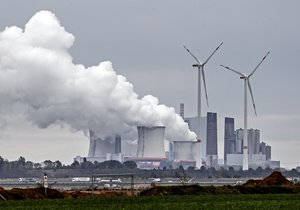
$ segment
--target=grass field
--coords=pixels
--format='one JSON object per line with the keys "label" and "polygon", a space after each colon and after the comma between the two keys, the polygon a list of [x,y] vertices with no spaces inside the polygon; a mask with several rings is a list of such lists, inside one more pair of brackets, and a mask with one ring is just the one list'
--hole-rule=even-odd
{"label": "grass field", "polygon": [[296,209],[300,209],[300,194],[263,194],[258,195],[206,195],[174,196],[151,196],[129,197],[96,197],[76,199],[53,199],[27,200],[0,202],[0,210],[13,209],[39,210],[48,209],[70,210],[81,209],[105,209],[114,210],[118,209],[131,210],[177,210],[182,209],[186,210],[191,209],[211,209],[215,210],[234,209],[245,210],[249,209],[253,210],[257,209],[261,210],[268,209],[276,210],[277,209],[287,209],[291,210]]}

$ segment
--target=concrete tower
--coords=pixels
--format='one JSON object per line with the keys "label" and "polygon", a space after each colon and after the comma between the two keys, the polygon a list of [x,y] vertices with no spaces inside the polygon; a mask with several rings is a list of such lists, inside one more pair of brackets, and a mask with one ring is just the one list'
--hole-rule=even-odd
{"label": "concrete tower", "polygon": [[109,153],[114,153],[115,151],[115,147],[114,140],[111,138],[105,138],[104,140],[98,137],[94,132],[90,130],[90,146],[88,154],[89,159],[90,158],[96,158],[100,161],[105,161],[106,159],[106,154]]}
{"label": "concrete tower", "polygon": [[195,160],[195,156],[194,145],[195,143],[191,141],[174,141],[174,151],[173,149],[174,160]]}
{"label": "concrete tower", "polygon": [[213,113],[209,112],[207,114],[207,131],[206,150],[206,164],[211,167],[217,167],[218,165],[218,151],[217,132],[217,113]]}
{"label": "concrete tower", "polygon": [[209,112],[207,114],[207,137],[206,150],[206,154],[209,155],[217,155],[218,150],[217,137],[217,113],[213,113]]}
{"label": "concrete tower", "polygon": [[142,126],[138,126],[137,128],[138,132],[138,144],[137,157],[140,158],[166,158],[164,146],[165,126],[146,127]]}
{"label": "concrete tower", "polygon": [[121,153],[121,136],[117,135],[115,138],[115,153],[117,154]]}
{"label": "concrete tower", "polygon": [[180,115],[184,120],[184,103],[180,103]]}
{"label": "concrete tower", "polygon": [[234,118],[230,118],[226,117],[225,120],[224,137],[224,163],[227,164],[227,154],[236,154],[236,137],[234,129]]}

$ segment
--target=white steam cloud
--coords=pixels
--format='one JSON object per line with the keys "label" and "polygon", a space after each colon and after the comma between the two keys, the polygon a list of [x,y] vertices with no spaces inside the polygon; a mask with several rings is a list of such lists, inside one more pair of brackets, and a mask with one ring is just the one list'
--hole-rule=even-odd
{"label": "white steam cloud", "polygon": [[65,31],[54,14],[48,11],[42,11],[35,14],[25,26],[24,30],[14,26],[5,28],[0,34],[0,112],[3,125],[5,116],[13,115],[17,112],[25,115],[27,119],[39,127],[43,128],[56,123],[66,123],[76,130],[94,130],[103,137],[118,134],[128,138],[136,133],[136,126],[147,126],[166,125],[166,138],[172,140],[178,139],[195,140],[197,136],[188,129],[188,125],[176,114],[174,109],[160,104],[158,99],[150,95],[144,97],[140,99],[133,89],[133,85],[127,81],[124,76],[116,74],[110,61],[103,62],[98,65],[86,68],[82,65],[74,64],[68,50],[72,46],[75,39],[73,35]]}

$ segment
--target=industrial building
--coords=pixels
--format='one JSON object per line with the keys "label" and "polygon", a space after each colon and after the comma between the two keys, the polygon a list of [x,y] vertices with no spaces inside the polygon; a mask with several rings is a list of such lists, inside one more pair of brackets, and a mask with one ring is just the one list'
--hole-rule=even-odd
{"label": "industrial building", "polygon": [[89,132],[90,134],[90,145],[88,154],[88,158],[94,158],[96,161],[101,162],[105,161],[107,153],[115,153],[115,139],[111,138],[113,137],[108,137],[104,139],[99,138],[95,133],[95,132],[90,130]]}
{"label": "industrial building", "polygon": [[266,155],[266,160],[271,160],[271,147],[270,145],[266,145],[266,144],[265,142],[261,142],[259,146],[259,149],[260,153]]}
{"label": "industrial building", "polygon": [[[185,122],[187,122],[189,126],[190,130],[194,131],[196,133],[200,133],[200,139],[201,143],[200,150],[201,165],[200,166],[204,165],[205,166],[212,167],[210,166],[217,167],[218,165],[218,153],[217,132],[217,113],[207,112],[207,116],[205,117],[201,117],[199,122],[198,117],[195,117],[185,118]],[[200,132],[198,129],[200,126]],[[199,165],[196,166],[199,167]]]}
{"label": "industrial building", "polygon": [[224,136],[224,163],[226,166],[227,162],[227,154],[233,154],[237,153],[236,150],[237,152],[236,146],[237,148],[236,138],[236,134],[234,130],[234,118],[225,117]]}
{"label": "industrial building", "polygon": [[139,158],[166,158],[164,146],[165,128],[164,126],[147,127],[141,126],[137,126],[138,132],[138,148],[136,157]]}
{"label": "industrial building", "polygon": [[131,146],[136,148],[134,155],[126,152],[127,151],[122,151],[122,146],[125,142],[121,140],[121,136],[117,135],[113,138],[114,137],[108,137],[103,140],[97,136],[95,132],[90,131],[90,145],[88,155],[87,157],[82,157],[78,156],[74,158],[74,161],[83,162],[85,161],[96,162],[94,161],[101,162],[109,160],[116,160],[122,162],[128,160],[132,160],[136,162],[139,168],[143,168],[148,169],[158,168],[162,160],[167,160],[164,146],[165,132],[165,126],[156,126],[150,127],[138,126],[137,128],[138,138],[137,147],[132,144]]}
{"label": "industrial building", "polygon": [[[173,168],[181,165],[185,168],[192,167],[200,168],[202,166],[218,168],[217,120],[217,113],[208,112],[206,117],[201,117],[200,120],[196,117],[192,118],[185,118],[191,130],[199,133],[201,138],[197,141],[175,141],[169,140],[169,151],[165,150],[165,126],[155,126],[151,127],[137,126],[137,143],[134,144],[132,140],[129,146],[119,135],[111,137],[99,138],[95,132],[90,131],[90,145],[87,157],[83,157],[77,156],[74,161],[82,162],[86,161],[95,162],[101,162],[109,160],[116,160],[122,162],[129,160],[135,161],[138,167],[144,169],[151,169],[160,167],[167,162],[172,164]],[[225,118],[224,141],[224,165],[238,168],[242,166],[243,162],[243,129],[234,130],[234,118]],[[249,163],[250,168],[264,167],[280,168],[280,161],[271,161],[271,147],[264,142],[260,142],[260,131],[257,129],[248,129]],[[184,117],[184,105],[180,104],[180,115]],[[130,148],[131,152],[125,151]]]}
{"label": "industrial building", "polygon": [[[234,131],[234,118],[225,118],[224,137],[224,164],[227,166],[242,167],[243,163],[243,146],[244,130],[240,128]],[[267,167],[274,168],[280,168],[280,161],[271,161],[271,147],[264,142],[260,142],[260,130],[256,129],[248,129],[248,149],[249,167],[255,169],[258,167],[267,168]]]}
{"label": "industrial building", "polygon": [[167,160],[164,146],[165,132],[165,127],[163,126],[157,126],[151,127],[139,126],[137,127],[138,133],[138,143],[137,152],[136,156],[130,158],[127,160],[132,160],[136,162],[138,168],[147,169],[159,168],[162,161]]}
{"label": "industrial building", "polygon": [[206,165],[209,166],[214,167],[218,167],[218,148],[217,129],[217,113],[208,112],[207,115],[207,123],[206,134],[207,132],[206,141]]}
{"label": "industrial building", "polygon": [[197,167],[199,167],[200,169],[201,166],[206,164],[206,137],[206,129],[207,119],[206,117],[202,117],[201,116],[200,121],[198,117],[190,117],[184,119],[188,124],[190,130],[196,133],[199,139],[199,135],[200,137],[200,156],[200,160],[197,161]]}
{"label": "industrial building", "polygon": [[94,161],[101,162],[108,160],[116,160],[122,162],[124,159],[124,154],[121,153],[121,145],[122,141],[121,140],[121,136],[117,135],[114,137],[107,137],[104,139],[99,138],[95,132],[91,130],[89,132],[90,141],[90,145],[89,147],[88,156],[86,157],[82,157],[78,156],[74,158],[74,161],[78,161],[80,163],[85,161],[96,162]]}

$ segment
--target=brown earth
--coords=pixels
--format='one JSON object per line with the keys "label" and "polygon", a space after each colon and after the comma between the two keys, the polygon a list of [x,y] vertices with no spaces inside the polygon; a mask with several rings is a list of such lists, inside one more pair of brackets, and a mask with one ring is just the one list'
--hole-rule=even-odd
{"label": "brown earth", "polygon": [[284,177],[281,173],[282,172],[275,171],[270,175],[261,180],[251,180],[253,179],[248,180],[245,184],[242,185],[245,187],[253,187],[257,186],[259,187],[276,186],[281,186],[290,187],[294,185],[293,182],[290,181]]}
{"label": "brown earth", "polygon": [[47,192],[45,192],[45,188],[39,187],[41,188],[30,188],[24,189],[18,188],[14,188],[10,190],[6,190],[2,188],[0,188],[0,201],[7,200],[12,200],[33,199],[46,199],[44,198],[51,199],[72,198],[81,198],[93,196],[128,196],[135,195],[138,193],[137,191],[133,192],[129,190],[105,190],[83,191],[75,191],[69,190],[62,192],[59,191],[54,189],[47,189]]}
{"label": "brown earth", "polygon": [[57,198],[81,198],[93,196],[129,196],[138,194],[143,196],[162,195],[196,195],[211,194],[209,195],[218,194],[236,194],[243,193],[241,194],[258,193],[300,193],[300,184],[294,184],[288,180],[279,172],[275,172],[261,180],[250,180],[243,185],[239,186],[227,186],[217,187],[211,186],[205,187],[197,185],[189,185],[167,186],[154,186],[151,188],[140,191],[142,192],[137,191],[123,190],[122,189],[118,190],[101,189],[92,191],[91,190],[85,191],[70,191],[72,190],[61,192],[54,189],[47,189],[47,196],[45,193],[45,189],[41,187],[39,188],[30,188],[26,189],[14,188],[10,190],[6,190],[0,187],[0,201],[7,200],[36,199],[43,199],[48,198],[52,199]]}
{"label": "brown earth", "polygon": [[[13,200],[30,199],[34,199],[53,198],[63,198],[63,194],[60,192],[54,189],[47,189],[47,191],[45,192],[45,189],[43,188],[30,188],[26,189],[14,188],[10,190],[4,190],[3,187],[0,191],[1,197],[3,197],[7,200]],[[46,195],[45,193],[46,193],[48,194]],[[0,199],[3,200],[3,199],[4,198]]]}
{"label": "brown earth", "polygon": [[79,198],[93,196],[127,196],[136,195],[137,192],[133,192],[128,190],[103,190],[85,191],[79,191],[67,190],[69,191],[64,191],[63,194],[64,198]]}
{"label": "brown earth", "polygon": [[[196,195],[202,192],[204,188],[198,185],[183,185],[181,186],[155,186],[151,188],[144,190],[139,194],[143,196],[162,195]],[[211,190],[209,187],[205,188],[209,191],[213,192],[215,188],[213,186]]]}

